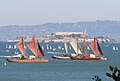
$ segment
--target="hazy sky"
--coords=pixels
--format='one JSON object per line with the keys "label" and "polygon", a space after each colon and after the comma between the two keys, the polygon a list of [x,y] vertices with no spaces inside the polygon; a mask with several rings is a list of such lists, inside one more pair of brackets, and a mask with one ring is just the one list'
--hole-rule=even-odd
{"label": "hazy sky", "polygon": [[40,24],[50,22],[70,22],[87,21],[94,21],[99,19],[100,20],[116,20],[120,21],[120,0],[0,0],[0,25],[18,24],[24,25],[27,24]]}

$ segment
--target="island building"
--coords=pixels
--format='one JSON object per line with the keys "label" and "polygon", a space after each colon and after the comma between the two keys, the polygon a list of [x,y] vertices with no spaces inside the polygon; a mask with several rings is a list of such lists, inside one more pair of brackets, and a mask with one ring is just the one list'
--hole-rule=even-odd
{"label": "island building", "polygon": [[[83,42],[85,37],[86,41],[86,42],[90,42],[94,40],[94,37],[90,36],[88,33],[80,32],[55,32],[57,33],[52,33],[48,35],[38,36],[35,38],[40,42],[64,42],[64,38],[66,38],[68,42],[72,40],[73,39],[77,38],[79,42]],[[114,39],[106,37],[105,37],[99,36],[101,37],[97,37],[99,42],[103,43],[107,43],[105,42],[110,43],[114,42]],[[24,40],[27,42],[29,42],[32,38],[32,36],[24,36]],[[17,38],[13,40],[9,40],[6,42],[17,42],[22,38],[20,37],[16,37]]]}

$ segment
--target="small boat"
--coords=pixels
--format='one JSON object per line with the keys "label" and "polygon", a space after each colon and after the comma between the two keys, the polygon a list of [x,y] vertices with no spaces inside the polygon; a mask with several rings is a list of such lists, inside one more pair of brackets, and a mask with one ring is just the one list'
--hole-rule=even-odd
{"label": "small boat", "polygon": [[[29,45],[27,45],[29,49],[33,52],[34,56],[30,56],[30,54],[28,57],[25,51],[24,44],[23,36],[22,38],[16,45],[22,54],[19,54],[19,57],[15,58],[17,57],[7,58],[6,59],[7,61],[12,62],[20,62],[18,63],[27,62],[46,62],[50,61],[44,58],[44,54],[41,47],[39,43],[37,41],[38,49],[37,51],[36,46],[36,39],[34,35],[32,39],[28,44]],[[40,59],[40,57],[41,57],[41,58]]]}
{"label": "small boat", "polygon": [[58,49],[61,49],[60,45],[59,47],[58,45]]}
{"label": "small boat", "polygon": [[46,45],[46,49],[49,49],[49,45],[47,43]]}
{"label": "small boat", "polygon": [[[83,52],[82,52],[79,50],[79,48],[76,42],[76,47],[74,46],[75,44],[74,45],[72,45],[74,50],[76,50],[76,55],[71,57],[71,58],[75,60],[107,60],[108,59],[104,57],[101,49],[100,46],[97,40],[97,38],[94,38],[94,41],[90,43],[90,46],[93,52],[94,52],[94,54],[87,54],[87,51],[86,51],[86,43],[84,38],[84,43],[83,44],[84,44],[84,49],[83,49]],[[79,51],[78,50],[79,50]],[[79,52],[80,51],[80,52]]]}
{"label": "small boat", "polygon": [[70,60],[71,59],[69,54],[68,51],[68,42],[66,41],[64,42],[65,50],[65,54],[59,55],[60,56],[54,55],[53,54],[52,58],[57,59],[66,60]]}
{"label": "small boat", "polygon": [[70,60],[71,59],[70,56],[66,56],[63,54],[64,55],[56,56],[58,55],[53,55],[52,58],[57,59],[66,60]]}
{"label": "small boat", "polygon": [[119,49],[118,48],[117,46],[113,46],[113,50],[115,51]]}

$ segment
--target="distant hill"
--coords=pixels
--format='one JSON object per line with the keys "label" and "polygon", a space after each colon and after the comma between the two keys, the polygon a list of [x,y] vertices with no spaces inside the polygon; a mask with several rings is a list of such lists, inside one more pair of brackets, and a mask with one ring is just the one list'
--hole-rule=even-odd
{"label": "distant hill", "polygon": [[46,32],[46,34],[48,34],[62,31],[67,32],[67,31],[70,32],[68,31],[79,32],[84,32],[85,28],[87,32],[88,33],[93,36],[97,36],[110,37],[115,38],[119,43],[120,39],[120,21],[102,21],[96,20],[98,21],[90,22],[85,22],[69,23],[47,23],[40,25],[28,25],[22,26],[24,25],[14,25],[0,26],[0,40],[14,39],[18,36],[22,36],[24,34],[26,36],[33,36],[31,35],[41,36],[42,34],[42,30],[45,30]]}

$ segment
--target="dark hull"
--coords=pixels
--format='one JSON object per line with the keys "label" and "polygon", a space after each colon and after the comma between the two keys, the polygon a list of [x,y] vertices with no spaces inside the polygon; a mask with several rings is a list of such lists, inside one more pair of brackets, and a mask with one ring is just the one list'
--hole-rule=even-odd
{"label": "dark hull", "polygon": [[57,56],[53,55],[52,58],[56,59],[65,60],[69,60],[72,59],[68,56]]}

